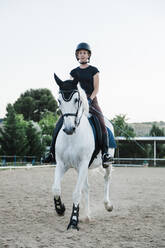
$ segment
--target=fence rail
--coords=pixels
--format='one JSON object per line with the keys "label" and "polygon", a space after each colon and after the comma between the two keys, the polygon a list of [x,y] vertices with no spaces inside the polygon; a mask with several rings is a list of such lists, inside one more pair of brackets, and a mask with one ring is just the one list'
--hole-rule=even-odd
{"label": "fence rail", "polygon": [[6,166],[13,165],[18,166],[25,165],[29,163],[33,164],[31,165],[39,164],[43,161],[40,160],[42,159],[35,156],[9,156],[1,155],[0,158],[0,166]]}
{"label": "fence rail", "polygon": [[[165,158],[125,158],[114,158],[114,166],[126,166],[124,165],[131,166],[165,166]],[[23,166],[28,164],[35,165],[42,165],[42,158],[41,158],[34,156],[9,156],[1,155],[0,158],[0,167],[17,166]]]}
{"label": "fence rail", "polygon": [[147,166],[165,166],[165,159],[163,158],[114,158],[115,164],[121,165],[124,164],[140,165]]}

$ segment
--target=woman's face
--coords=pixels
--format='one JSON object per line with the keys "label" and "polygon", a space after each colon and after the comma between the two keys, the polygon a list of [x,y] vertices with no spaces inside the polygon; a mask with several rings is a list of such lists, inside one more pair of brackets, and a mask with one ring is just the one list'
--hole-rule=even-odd
{"label": "woman's face", "polygon": [[84,63],[88,61],[89,55],[88,51],[86,50],[79,50],[77,54],[78,59],[80,63]]}

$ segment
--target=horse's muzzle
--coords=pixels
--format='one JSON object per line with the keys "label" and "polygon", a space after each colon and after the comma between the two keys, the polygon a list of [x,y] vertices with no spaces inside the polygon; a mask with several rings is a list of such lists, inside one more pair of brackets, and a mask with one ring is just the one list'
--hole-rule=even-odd
{"label": "horse's muzzle", "polygon": [[72,127],[68,129],[66,128],[64,128],[63,131],[68,135],[72,135],[75,131],[76,128],[74,127]]}

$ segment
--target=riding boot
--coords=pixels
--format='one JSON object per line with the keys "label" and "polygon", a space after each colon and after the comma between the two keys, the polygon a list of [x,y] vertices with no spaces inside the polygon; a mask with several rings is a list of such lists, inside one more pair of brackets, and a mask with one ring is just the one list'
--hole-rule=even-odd
{"label": "riding boot", "polygon": [[49,163],[51,162],[56,163],[55,154],[55,144],[57,136],[63,124],[63,117],[60,117],[60,118],[56,124],[55,128],[53,132],[53,135],[51,144],[50,149],[48,155],[47,153],[44,159],[43,158],[43,163]]}
{"label": "riding boot", "polygon": [[103,168],[105,168],[109,167],[109,164],[112,163],[113,159],[109,153],[108,154],[109,142],[108,134],[103,134],[102,141],[102,164]]}

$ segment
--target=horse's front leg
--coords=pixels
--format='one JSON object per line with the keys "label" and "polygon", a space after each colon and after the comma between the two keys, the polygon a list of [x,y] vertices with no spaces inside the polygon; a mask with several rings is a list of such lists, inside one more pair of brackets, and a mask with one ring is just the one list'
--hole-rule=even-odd
{"label": "horse's front leg", "polygon": [[113,205],[111,204],[109,196],[110,196],[110,179],[112,167],[110,165],[109,167],[105,169],[104,182],[104,204],[107,211],[112,211],[113,209]]}
{"label": "horse's front leg", "polygon": [[81,199],[82,190],[84,186],[85,181],[87,180],[88,172],[88,161],[84,162],[83,162],[79,165],[78,174],[78,178],[77,182],[76,187],[73,193],[73,207],[71,216],[69,224],[67,229],[71,228],[79,230],[78,224],[79,222],[79,206]]}
{"label": "horse's front leg", "polygon": [[64,167],[62,163],[58,163],[55,170],[54,181],[54,185],[53,183],[52,189],[54,196],[54,201],[55,209],[58,215],[62,216],[63,214],[64,216],[65,209],[65,205],[62,203],[61,198],[61,180],[63,176],[66,171],[66,169]]}

